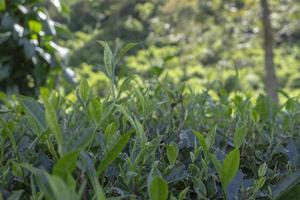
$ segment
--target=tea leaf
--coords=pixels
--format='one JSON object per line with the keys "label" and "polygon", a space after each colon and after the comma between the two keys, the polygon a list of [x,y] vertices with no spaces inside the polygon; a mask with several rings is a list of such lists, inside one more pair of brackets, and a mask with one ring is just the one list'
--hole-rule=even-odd
{"label": "tea leaf", "polygon": [[166,145],[167,155],[169,161],[171,165],[174,165],[176,161],[179,151],[178,149],[178,145],[176,143],[172,142],[170,144]]}
{"label": "tea leaf", "polygon": [[32,98],[28,97],[19,97],[20,101],[24,107],[26,112],[34,118],[34,119],[43,130],[47,129],[46,128],[45,116],[45,111],[42,105]]}
{"label": "tea leaf", "polygon": [[82,78],[80,82],[78,91],[80,100],[85,104],[83,105],[86,105],[88,101],[89,100],[91,95],[91,91],[88,83],[86,79],[84,78]]}
{"label": "tea leaf", "polygon": [[0,11],[4,11],[6,8],[6,0],[0,0]]}
{"label": "tea leaf", "polygon": [[224,191],[226,191],[229,184],[236,174],[239,168],[240,160],[240,158],[239,149],[235,149],[229,153],[226,157],[224,161],[221,173],[221,180]]}
{"label": "tea leaf", "polygon": [[234,138],[234,146],[235,148],[239,148],[241,146],[245,139],[247,132],[247,127],[245,126],[243,126],[239,128],[235,131]]}
{"label": "tea leaf", "polygon": [[122,48],[118,53],[115,60],[116,60],[116,64],[120,61],[125,54],[134,47],[138,45],[138,43],[129,43],[127,44],[123,47]]}
{"label": "tea leaf", "polygon": [[198,140],[202,147],[204,154],[207,156],[209,152],[208,149],[206,141],[203,135],[200,133],[196,131],[193,131],[194,134]]}
{"label": "tea leaf", "polygon": [[107,42],[105,41],[97,41],[103,46],[104,50],[104,60],[105,68],[107,75],[111,78],[112,78],[113,72],[113,55],[111,50]]}
{"label": "tea leaf", "polygon": [[149,194],[150,200],[167,200],[168,196],[168,186],[164,179],[158,176],[154,176],[152,180],[149,187]]}
{"label": "tea leaf", "polygon": [[55,165],[53,170],[53,174],[59,176],[63,177],[66,173],[71,173],[75,170],[78,157],[79,153],[78,151],[75,151],[64,155],[59,159]]}
{"label": "tea leaf", "polygon": [[58,122],[55,109],[53,105],[49,103],[49,102],[46,96],[42,94],[42,100],[45,107],[45,116],[46,122],[49,128],[54,135],[57,143],[58,145],[58,150],[60,154],[62,154],[63,142],[63,136],[61,130],[61,128]]}
{"label": "tea leaf", "polygon": [[131,136],[131,132],[129,132],[121,136],[115,144],[111,149],[109,152],[107,152],[103,159],[100,163],[98,167],[97,168],[97,175],[99,175],[115,160],[125,147],[127,144]]}

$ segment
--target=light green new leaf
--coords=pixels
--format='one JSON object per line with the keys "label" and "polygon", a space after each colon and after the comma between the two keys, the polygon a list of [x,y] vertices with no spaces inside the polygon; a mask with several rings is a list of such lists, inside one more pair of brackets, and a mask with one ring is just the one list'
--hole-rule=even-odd
{"label": "light green new leaf", "polygon": [[127,108],[121,105],[116,105],[116,106],[118,109],[125,117],[131,124],[133,126],[135,126],[135,122],[132,117],[131,117]]}
{"label": "light green new leaf", "polygon": [[107,74],[111,79],[113,72],[113,54],[107,42],[105,41],[97,41],[103,46],[104,50],[104,59],[105,69]]}
{"label": "light green new leaf", "polygon": [[258,176],[261,177],[265,176],[267,171],[268,167],[266,163],[264,163],[260,165],[258,171]]}
{"label": "light green new leaf", "polygon": [[107,199],[105,195],[105,191],[104,193],[103,189],[100,184],[96,177],[92,177],[94,178],[91,178],[92,185],[94,189],[95,192],[94,197],[93,199],[100,200],[105,200]]}
{"label": "light green new leaf", "polygon": [[200,133],[196,131],[193,131],[194,134],[198,140],[202,147],[203,151],[205,155],[206,156],[207,156],[209,152],[208,149],[206,141],[203,135]]}
{"label": "light green new leaf", "polygon": [[90,116],[96,125],[100,125],[101,120],[103,113],[103,106],[100,100],[96,99],[92,99],[89,105],[88,110]]}
{"label": "light green new leaf", "polygon": [[54,167],[53,174],[58,176],[62,177],[67,173],[71,173],[75,170],[76,166],[77,160],[79,153],[80,152],[76,151],[64,155],[58,160]]}
{"label": "light green new leaf", "polygon": [[104,134],[105,138],[105,142],[108,143],[110,140],[112,136],[114,136],[117,131],[118,128],[115,122],[113,122],[109,124],[105,129]]}
{"label": "light green new leaf", "polygon": [[206,138],[206,143],[208,147],[209,150],[215,142],[215,138],[216,134],[217,125],[213,125],[215,126],[211,129],[209,131]]}
{"label": "light green new leaf", "polygon": [[224,191],[226,191],[228,186],[236,174],[239,168],[240,160],[240,153],[238,148],[236,148],[227,155],[224,161],[221,174],[221,181]]}
{"label": "light green new leaf", "polygon": [[29,20],[28,23],[29,29],[33,32],[37,34],[42,30],[42,23],[38,21],[34,20]]}
{"label": "light green new leaf", "polygon": [[247,132],[247,127],[245,126],[241,126],[243,127],[239,127],[235,132],[234,137],[234,146],[235,148],[239,148],[243,143],[245,139]]}
{"label": "light green new leaf", "polygon": [[55,109],[53,105],[49,103],[48,98],[44,95],[42,93],[42,100],[45,107],[45,117],[48,127],[54,135],[58,146],[59,153],[62,154],[63,140],[63,136],[61,130],[61,128],[58,122]]}
{"label": "light green new leaf", "polygon": [[178,149],[178,145],[176,143],[172,142],[170,144],[166,145],[167,155],[168,160],[172,166],[173,165],[174,165],[176,161],[179,151]]}
{"label": "light green new leaf", "polygon": [[131,136],[131,132],[128,132],[120,137],[115,144],[111,149],[109,152],[107,152],[103,159],[100,163],[98,167],[97,168],[97,175],[99,175],[115,160],[125,147],[127,144]]}
{"label": "light green new leaf", "polygon": [[0,11],[4,11],[6,8],[6,0],[0,0]]}
{"label": "light green new leaf", "polygon": [[152,180],[149,187],[149,194],[150,200],[167,200],[168,196],[168,186],[164,179],[159,176],[154,176]]}
{"label": "light green new leaf", "polygon": [[84,78],[82,78],[80,82],[78,91],[79,93],[79,97],[82,102],[86,105],[86,104],[88,101],[91,95],[91,91],[88,83],[86,79]]}
{"label": "light green new leaf", "polygon": [[214,154],[209,154],[209,156],[210,160],[214,163],[213,164],[216,169],[219,176],[220,177],[222,173],[222,165],[220,161],[216,158]]}
{"label": "light green new leaf", "polygon": [[122,48],[118,53],[116,57],[116,64],[120,61],[125,54],[134,47],[137,46],[138,43],[129,43],[127,44],[123,47]]}

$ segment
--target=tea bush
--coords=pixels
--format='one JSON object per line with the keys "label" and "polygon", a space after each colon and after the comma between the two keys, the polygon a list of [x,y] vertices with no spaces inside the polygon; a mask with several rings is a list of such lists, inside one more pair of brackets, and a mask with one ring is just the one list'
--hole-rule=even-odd
{"label": "tea bush", "polygon": [[77,100],[74,102],[58,92],[41,87],[39,100],[23,96],[7,96],[1,93],[0,128],[1,137],[0,144],[0,183],[1,199],[57,199],[66,200],[71,199],[150,199],[156,200],[171,199],[273,199],[278,198],[299,199],[300,165],[299,113],[300,105],[297,98],[290,98],[283,105],[274,104],[269,97],[262,95],[254,99],[250,96],[242,96],[237,93],[233,96],[229,96],[224,88],[214,91],[219,98],[212,98],[209,89],[201,93],[196,93],[182,83],[175,85],[164,79],[160,81],[154,80],[142,80],[135,76],[131,76],[124,80],[115,76],[118,61],[133,45],[129,44],[114,55],[106,42],[100,42],[104,49],[105,72],[110,81],[110,93],[103,97],[95,95],[89,85],[88,80],[82,79],[76,91]]}

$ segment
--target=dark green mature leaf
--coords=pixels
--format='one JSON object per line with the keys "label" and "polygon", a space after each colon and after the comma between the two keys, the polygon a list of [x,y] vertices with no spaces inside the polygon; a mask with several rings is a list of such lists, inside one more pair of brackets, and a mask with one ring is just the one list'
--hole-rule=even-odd
{"label": "dark green mature leaf", "polygon": [[13,191],[11,195],[9,196],[7,200],[19,200],[21,198],[22,194],[24,191],[25,190],[16,190],[18,191]]}
{"label": "dark green mature leaf", "polygon": [[150,200],[167,200],[168,196],[168,186],[164,179],[158,176],[154,176],[152,180],[149,187],[149,194]]}
{"label": "dark green mature leaf", "polygon": [[113,146],[109,152],[107,152],[103,159],[100,163],[98,167],[97,168],[97,175],[99,175],[115,160],[125,147],[127,144],[130,138],[132,133],[130,132],[123,134],[117,141]]}
{"label": "dark green mature leaf", "polygon": [[20,101],[24,107],[27,113],[33,117],[35,121],[39,124],[40,128],[41,128],[44,130],[46,129],[45,114],[45,110],[43,106],[38,102],[34,99],[29,97],[19,97]]}
{"label": "dark green mature leaf", "polygon": [[300,196],[300,183],[298,183],[298,184],[294,186],[289,189],[279,197],[279,200],[299,200]]}
{"label": "dark green mature leaf", "polygon": [[227,188],[231,181],[234,177],[239,169],[240,159],[239,149],[235,149],[229,153],[226,157],[224,161],[221,173],[221,181],[224,191],[227,191]]}
{"label": "dark green mature leaf", "polygon": [[182,200],[186,199],[186,196],[189,191],[189,189],[191,188],[187,187],[185,189],[181,191],[178,197],[178,200]]}
{"label": "dark green mature leaf", "polygon": [[178,163],[172,167],[168,173],[166,173],[165,178],[166,182],[169,183],[174,183],[180,181],[182,181],[189,176],[189,175],[186,169],[185,170],[185,166],[184,164],[179,162],[180,163]]}
{"label": "dark green mature leaf", "polygon": [[[295,189],[296,188],[300,188],[300,170],[288,175],[276,185],[272,188],[273,194],[273,199],[287,199],[288,194],[289,195],[295,197],[296,200],[299,196],[300,198],[299,190]],[[293,194],[291,193],[289,192],[293,192]]]}

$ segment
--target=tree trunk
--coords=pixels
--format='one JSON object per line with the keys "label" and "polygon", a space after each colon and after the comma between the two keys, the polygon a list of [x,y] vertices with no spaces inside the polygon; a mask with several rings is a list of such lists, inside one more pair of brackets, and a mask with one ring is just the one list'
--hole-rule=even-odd
{"label": "tree trunk", "polygon": [[268,3],[268,0],[261,0],[261,3],[262,13],[263,14],[262,18],[264,33],[264,51],[265,57],[264,55],[265,65],[265,86],[267,94],[276,102],[278,102],[278,96],[276,90],[278,86],[277,78],[276,75],[274,65],[273,56],[274,58],[273,51],[273,44],[272,27],[270,19],[270,11]]}

